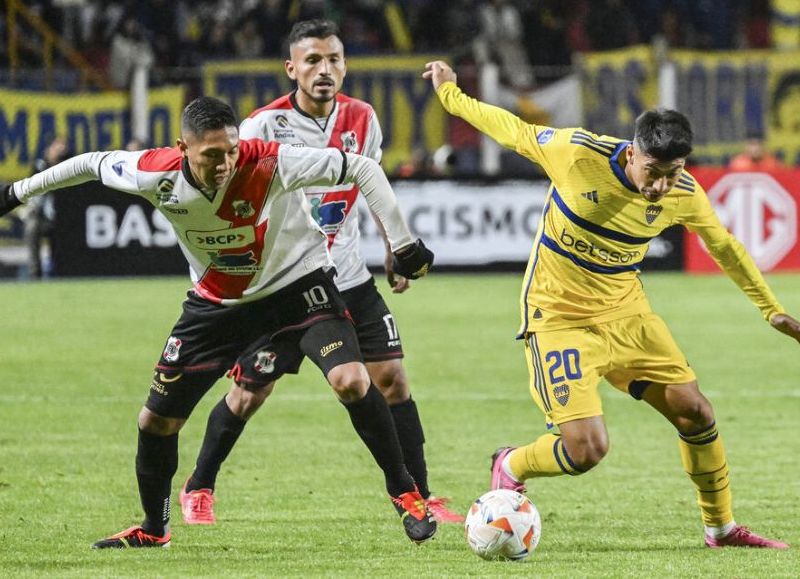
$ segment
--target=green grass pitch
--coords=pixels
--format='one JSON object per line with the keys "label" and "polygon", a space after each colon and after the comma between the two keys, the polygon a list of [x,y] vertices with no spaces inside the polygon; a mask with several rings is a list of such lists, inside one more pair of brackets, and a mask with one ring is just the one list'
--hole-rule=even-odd
{"label": "green grass pitch", "polygon": [[[660,416],[605,384],[601,386],[612,449],[601,465],[584,477],[532,480],[528,492],[543,516],[543,538],[537,550],[526,563],[485,563],[468,550],[460,525],[442,526],[434,541],[419,547],[409,543],[382,489],[382,477],[319,372],[306,361],[300,375],[283,379],[262,411],[252,419],[218,480],[217,527],[186,527],[173,507],[173,541],[171,550],[92,552],[90,543],[141,520],[133,467],[136,443],[136,415],[146,395],[152,367],[177,316],[188,281],[181,279],[82,281],[0,285],[0,577],[265,577],[352,576],[701,577],[800,577],[800,491],[798,459],[800,452],[800,345],[772,330],[738,289],[724,277],[653,274],[643,278],[655,310],[665,318],[699,376],[701,387],[714,405],[730,459],[737,521],[795,546],[787,552],[705,549],[692,487],[682,471],[674,431]],[[543,432],[543,419],[529,396],[522,346],[513,339],[518,323],[517,302],[522,275],[432,275],[403,296],[387,295],[403,336],[412,388],[425,425],[431,487],[462,511],[487,488],[489,456],[498,445],[527,443]],[[224,379],[207,395],[181,434],[181,458],[173,498],[192,467],[210,409],[229,387]],[[800,315],[800,275],[774,275],[768,279],[787,310]]]}

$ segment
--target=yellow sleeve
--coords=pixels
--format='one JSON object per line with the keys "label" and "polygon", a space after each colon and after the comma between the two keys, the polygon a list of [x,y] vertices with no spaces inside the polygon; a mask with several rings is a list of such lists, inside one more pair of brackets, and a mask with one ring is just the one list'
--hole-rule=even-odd
{"label": "yellow sleeve", "polygon": [[460,117],[504,147],[511,149],[540,165],[552,179],[557,179],[564,168],[569,166],[569,159],[573,157],[575,147],[569,143],[573,129],[558,129],[526,123],[515,115],[499,107],[487,104],[468,96],[454,82],[444,82],[437,90],[437,94],[443,106],[448,113]]}
{"label": "yellow sleeve", "polygon": [[720,222],[705,192],[700,186],[696,185],[695,193],[682,199],[681,204],[686,203],[686,208],[680,212],[678,220],[691,231],[699,235],[704,242],[710,254],[723,271],[727,274],[758,308],[768,322],[773,315],[785,312],[745,248]]}

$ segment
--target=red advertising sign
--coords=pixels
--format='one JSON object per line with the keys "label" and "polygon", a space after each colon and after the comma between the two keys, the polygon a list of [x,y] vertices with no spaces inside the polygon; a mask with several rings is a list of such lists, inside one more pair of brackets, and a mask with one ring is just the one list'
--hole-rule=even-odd
{"label": "red advertising sign", "polygon": [[[784,169],[767,172],[731,172],[725,169],[711,168],[695,168],[690,172],[704,188],[721,221],[743,244],[761,271],[800,270],[800,244],[798,240],[798,207],[800,203],[800,170]],[[685,270],[693,272],[719,271],[718,267],[708,253],[699,237],[687,231],[685,243]]]}

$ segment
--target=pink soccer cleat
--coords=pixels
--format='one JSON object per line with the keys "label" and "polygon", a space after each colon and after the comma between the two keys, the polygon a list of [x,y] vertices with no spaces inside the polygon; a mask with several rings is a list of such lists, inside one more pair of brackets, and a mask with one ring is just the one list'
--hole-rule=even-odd
{"label": "pink soccer cleat", "polygon": [[516,448],[514,447],[501,447],[492,455],[491,472],[491,490],[503,489],[510,490],[524,494],[526,490],[524,483],[508,475],[502,468],[502,464],[506,456]]}
{"label": "pink soccer cleat", "polygon": [[741,526],[736,526],[728,535],[720,539],[716,539],[705,535],[705,541],[706,545],[711,548],[734,547],[768,548],[777,549],[788,549],[789,545],[779,541],[762,537],[750,531],[747,527]]}
{"label": "pink soccer cleat", "polygon": [[450,510],[446,506],[450,499],[445,497],[439,497],[431,496],[426,500],[426,504],[429,511],[438,523],[462,523],[465,521],[465,517],[457,513]]}
{"label": "pink soccer cleat", "polygon": [[211,525],[215,524],[216,520],[213,508],[215,499],[212,489],[200,489],[186,492],[186,482],[180,492],[180,501],[183,519],[186,524],[193,525]]}

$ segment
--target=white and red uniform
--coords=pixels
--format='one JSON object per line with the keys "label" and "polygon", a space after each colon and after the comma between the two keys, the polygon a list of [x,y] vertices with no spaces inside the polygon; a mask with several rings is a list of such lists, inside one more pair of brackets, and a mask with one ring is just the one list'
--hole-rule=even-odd
{"label": "white and red uniform", "polygon": [[397,205],[387,179],[375,162],[331,148],[321,150],[253,140],[240,143],[240,155],[233,173],[227,182],[214,193],[204,192],[194,181],[179,148],[164,148],[135,152],[115,151],[82,154],[13,185],[14,194],[23,202],[45,192],[97,179],[110,188],[145,197],[170,221],[189,265],[196,293],[211,301],[227,305],[255,300],[271,294],[314,270],[332,265],[324,235],[311,215],[302,188],[359,183],[371,207],[386,227],[394,251],[413,241]]}
{"label": "white and red uniform", "polygon": [[[373,108],[363,101],[340,94],[336,95],[334,108],[328,118],[316,119],[299,109],[292,92],[255,111],[240,124],[240,136],[245,139],[256,138],[290,144],[301,144],[316,148],[333,147],[349,153],[356,153],[380,162],[382,154],[382,132]],[[309,187],[305,189],[312,207],[312,214],[328,236],[332,256],[337,270],[336,285],[341,290],[346,290],[362,284],[371,278],[359,248],[358,210],[356,204],[359,188],[350,184],[344,184],[332,187]]]}

